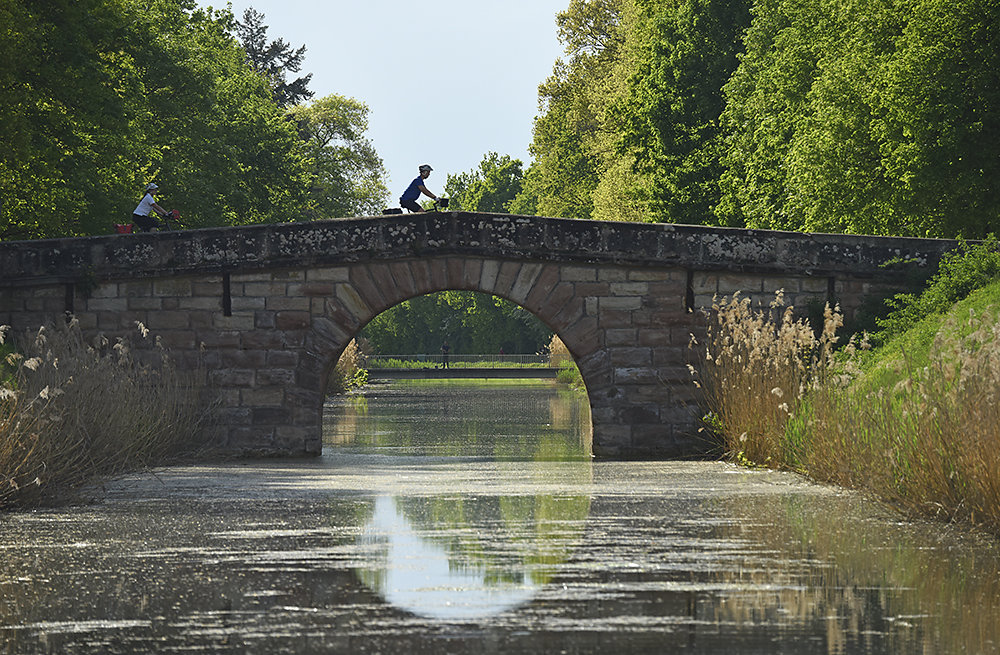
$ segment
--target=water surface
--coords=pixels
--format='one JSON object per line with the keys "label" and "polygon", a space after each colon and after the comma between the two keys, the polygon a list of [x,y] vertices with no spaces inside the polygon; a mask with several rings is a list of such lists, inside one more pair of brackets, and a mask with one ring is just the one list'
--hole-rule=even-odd
{"label": "water surface", "polygon": [[782,473],[746,470],[715,462],[592,462],[585,402],[546,383],[515,386],[466,383],[380,385],[328,406],[327,446],[321,458],[176,467],[114,481],[87,506],[10,514],[0,520],[0,653],[230,652],[241,653],[691,652],[696,653],[989,653],[1000,651],[1000,561],[993,541],[901,517],[858,496]]}

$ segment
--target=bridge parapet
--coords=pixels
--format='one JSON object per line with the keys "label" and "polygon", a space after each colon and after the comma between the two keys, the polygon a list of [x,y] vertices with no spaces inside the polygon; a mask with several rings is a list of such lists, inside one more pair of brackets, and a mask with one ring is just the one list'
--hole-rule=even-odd
{"label": "bridge parapet", "polygon": [[694,310],[710,305],[713,294],[741,293],[766,303],[780,287],[796,305],[808,299],[840,301],[849,315],[871,294],[904,290],[912,271],[929,271],[954,241],[772,232],[658,224],[634,224],[453,212],[58,240],[0,243],[0,323],[27,329],[72,311],[88,332],[122,333],[141,321],[184,361],[201,361],[218,404],[216,445],[241,453],[306,454],[321,450],[323,392],[328,372],[355,333],[378,313],[410,297],[447,289],[473,290],[505,297],[531,311],[562,337],[580,368],[592,406],[595,453],[608,457],[673,456],[696,453],[697,393],[684,366],[694,355],[688,348],[689,337],[704,330],[704,318]]}

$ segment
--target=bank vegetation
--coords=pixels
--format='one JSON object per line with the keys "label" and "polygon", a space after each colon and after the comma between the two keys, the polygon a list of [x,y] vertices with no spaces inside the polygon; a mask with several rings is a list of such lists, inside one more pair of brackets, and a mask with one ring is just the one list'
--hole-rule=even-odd
{"label": "bank vegetation", "polygon": [[922,515],[970,523],[1000,534],[1000,291],[1000,257],[993,239],[945,259],[938,274],[920,296],[896,296],[894,312],[880,322],[881,330],[871,335],[856,335],[842,343],[843,316],[828,306],[821,325],[814,326],[784,305],[780,293],[769,307],[752,307],[748,299],[737,296],[717,300],[711,315],[705,359],[696,371],[707,401],[706,427],[721,439],[728,457],[743,464],[793,470],[818,480],[869,492],[897,506]]}
{"label": "bank vegetation", "polygon": [[78,489],[110,476],[172,461],[199,448],[205,414],[198,395],[197,373],[179,371],[160,344],[141,324],[134,333],[111,341],[101,336],[88,343],[74,320],[66,324],[45,326],[27,334],[12,334],[8,327],[0,327],[0,458],[0,510],[43,503],[73,500]]}

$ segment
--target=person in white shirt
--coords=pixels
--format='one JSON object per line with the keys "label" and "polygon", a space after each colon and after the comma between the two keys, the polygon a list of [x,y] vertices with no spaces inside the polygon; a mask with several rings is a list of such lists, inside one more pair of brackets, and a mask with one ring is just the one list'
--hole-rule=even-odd
{"label": "person in white shirt", "polygon": [[155,217],[151,215],[153,211],[166,219],[169,213],[157,204],[154,197],[160,188],[154,183],[149,183],[145,189],[146,193],[133,213],[133,222],[138,229],[145,232],[151,231],[154,227],[159,227]]}

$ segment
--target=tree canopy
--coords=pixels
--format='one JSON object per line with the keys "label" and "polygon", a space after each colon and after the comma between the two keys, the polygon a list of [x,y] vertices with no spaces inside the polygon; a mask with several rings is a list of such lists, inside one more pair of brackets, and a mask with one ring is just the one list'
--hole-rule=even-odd
{"label": "tree canopy", "polygon": [[567,58],[556,61],[552,76],[539,87],[539,109],[530,150],[534,160],[527,171],[520,203],[546,215],[711,224],[798,230],[973,238],[993,231],[1000,211],[998,138],[1000,119],[1000,0],[879,0],[872,2],[773,0],[573,0],[557,19]]}
{"label": "tree canopy", "polygon": [[[351,105],[350,133],[341,132],[337,144],[318,145],[276,101],[271,81],[248,65],[249,55],[234,34],[238,26],[229,10],[199,9],[193,0],[6,0],[0,6],[0,138],[6,147],[0,151],[0,240],[110,234],[114,223],[128,221],[148,182],[154,181],[162,188],[158,201],[163,207],[180,209],[185,224],[194,227],[289,221],[336,215],[379,204],[381,163],[364,137],[366,111],[360,103],[339,98],[340,105]],[[343,164],[335,180],[328,174],[330,163]],[[291,59],[280,64],[291,71]]]}
{"label": "tree canopy", "polygon": [[492,295],[469,291],[448,290],[417,297],[393,306],[377,316],[361,330],[359,336],[367,340],[375,353],[386,355],[437,354],[444,340],[448,340],[453,354],[494,354],[502,350],[509,354],[532,354],[541,351],[551,340],[552,332],[536,317],[516,304]]}

